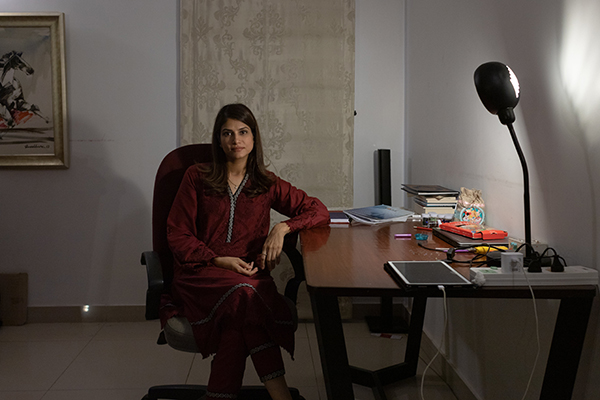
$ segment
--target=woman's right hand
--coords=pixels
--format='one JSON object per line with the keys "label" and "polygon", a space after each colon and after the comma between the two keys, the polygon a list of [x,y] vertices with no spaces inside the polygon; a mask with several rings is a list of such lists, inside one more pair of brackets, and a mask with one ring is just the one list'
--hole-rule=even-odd
{"label": "woman's right hand", "polygon": [[254,262],[248,263],[239,258],[235,257],[216,257],[211,260],[212,264],[220,268],[228,269],[246,276],[251,276],[258,272],[258,268],[254,266]]}

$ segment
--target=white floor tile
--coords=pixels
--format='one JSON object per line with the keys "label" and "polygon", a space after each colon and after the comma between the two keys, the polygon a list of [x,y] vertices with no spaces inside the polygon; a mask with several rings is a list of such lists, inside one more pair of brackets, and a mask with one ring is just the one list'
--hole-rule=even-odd
{"label": "white floor tile", "polygon": [[295,333],[296,340],[297,339],[304,338],[308,338],[307,325],[313,325],[315,324],[299,323],[298,326],[297,330]]}
{"label": "white floor tile", "polygon": [[289,385],[299,390],[300,394],[307,400],[326,400],[326,397],[321,397],[319,390],[319,388],[315,386],[308,386],[308,387]]}
{"label": "white floor tile", "polygon": [[206,385],[208,382],[210,371],[212,357],[203,359],[201,354],[196,354],[194,358],[192,366],[186,384],[202,385]]}
{"label": "white floor tile", "polygon": [[355,396],[355,400],[374,400],[375,398],[371,388],[366,387],[354,384],[353,385],[353,391]]}
{"label": "white floor tile", "polygon": [[39,323],[35,324],[26,324],[22,326],[5,326],[0,329],[0,342],[15,342],[38,341],[71,341],[75,340],[79,341],[90,340],[95,336],[102,327],[102,323],[58,323],[54,324],[48,323]]}
{"label": "white floor tile", "polygon": [[296,338],[296,347],[294,360],[293,361],[285,351],[283,356],[286,369],[286,379],[289,386],[296,387],[317,387],[318,383],[315,375],[314,364],[309,338]]}
{"label": "white floor tile", "polygon": [[[417,375],[416,377],[407,379],[401,382],[395,383],[387,386],[385,389],[388,400],[408,400],[421,399],[420,392],[421,376]],[[434,374],[429,374],[428,374],[423,387],[423,397],[427,400],[457,400],[457,399],[449,387],[438,377]]]}
{"label": "white floor tile", "polygon": [[16,391],[6,392],[0,391],[0,399],[5,400],[41,400],[46,392],[44,391]]}
{"label": "white floor tile", "polygon": [[105,323],[94,338],[94,340],[102,341],[119,340],[146,340],[156,342],[161,331],[160,327],[160,323],[157,319],[156,321],[135,322],[117,323]]}
{"label": "white floor tile", "polygon": [[34,341],[30,342],[0,342],[0,392],[5,391],[25,390],[36,391],[49,389],[82,350],[88,342],[76,341],[69,341],[41,342]]}
{"label": "white floor tile", "polygon": [[158,346],[153,341],[131,340],[110,340],[108,341],[92,341],[73,362],[52,388],[52,390],[65,390],[74,389],[81,390],[104,389],[129,389],[146,388],[154,385],[184,383],[187,377],[193,358],[193,354],[176,351],[167,346]]}
{"label": "white floor tile", "polygon": [[346,342],[349,364],[355,366],[371,370],[376,370],[397,364],[404,360],[406,344],[406,340],[403,339],[399,340],[376,337],[370,336],[361,338],[355,337],[347,338]]}

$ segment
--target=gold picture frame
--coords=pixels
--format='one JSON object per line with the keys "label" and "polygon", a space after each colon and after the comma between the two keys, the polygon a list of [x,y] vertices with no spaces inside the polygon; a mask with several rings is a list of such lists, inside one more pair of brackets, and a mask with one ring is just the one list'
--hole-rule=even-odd
{"label": "gold picture frame", "polygon": [[64,13],[0,13],[0,167],[68,168],[69,163],[67,121]]}

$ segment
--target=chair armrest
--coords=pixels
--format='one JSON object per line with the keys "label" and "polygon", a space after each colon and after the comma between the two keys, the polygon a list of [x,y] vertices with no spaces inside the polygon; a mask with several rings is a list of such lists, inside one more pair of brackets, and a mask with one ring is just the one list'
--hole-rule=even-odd
{"label": "chair armrest", "polygon": [[146,266],[148,284],[148,288],[146,294],[146,307],[145,318],[148,320],[158,319],[159,317],[160,300],[163,293],[164,285],[161,263],[157,253],[153,251],[142,252],[141,259],[141,264]]}
{"label": "chair armrest", "polygon": [[297,248],[298,234],[294,233],[286,236],[283,249],[289,259],[294,271],[294,276],[287,282],[284,295],[291,300],[296,304],[298,289],[301,283],[306,280],[304,271],[303,258]]}

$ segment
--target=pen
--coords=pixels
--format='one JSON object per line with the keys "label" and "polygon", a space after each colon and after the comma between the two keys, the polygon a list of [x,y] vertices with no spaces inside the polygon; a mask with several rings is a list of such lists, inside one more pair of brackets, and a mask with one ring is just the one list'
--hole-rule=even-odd
{"label": "pen", "polygon": [[415,226],[414,227],[415,229],[420,230],[432,231],[432,228],[425,227]]}

